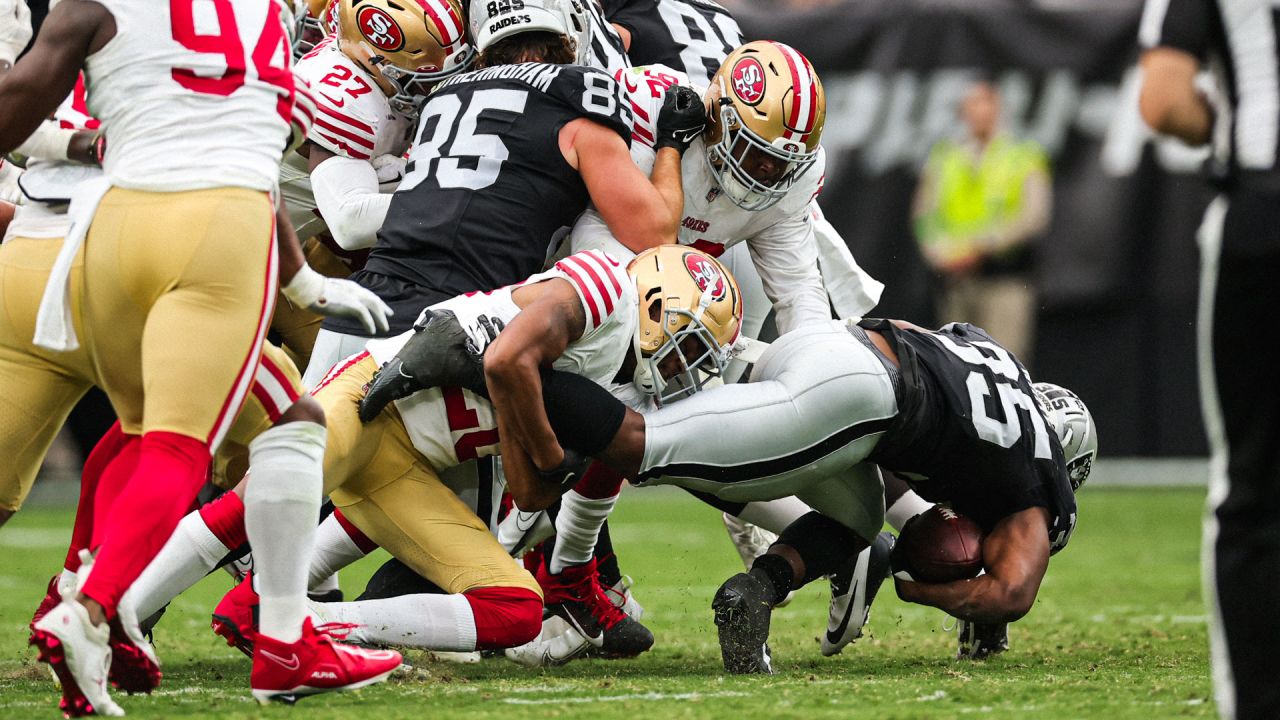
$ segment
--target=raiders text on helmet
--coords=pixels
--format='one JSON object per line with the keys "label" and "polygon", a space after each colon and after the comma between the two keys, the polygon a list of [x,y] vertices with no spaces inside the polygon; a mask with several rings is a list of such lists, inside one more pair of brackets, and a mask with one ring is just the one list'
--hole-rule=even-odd
{"label": "raiders text on helmet", "polygon": [[434,84],[466,68],[476,54],[467,37],[459,0],[332,0],[333,8],[328,13],[336,14],[339,48],[371,74],[397,110],[404,112],[414,110]]}
{"label": "raiders text on helmet", "polygon": [[[723,265],[706,253],[686,246],[665,245],[639,253],[628,266],[628,272],[635,284],[639,303],[639,323],[634,341],[636,361],[635,384],[661,404],[697,392],[708,378],[719,375],[727,364],[730,350],[738,337],[742,315],[742,298],[736,281]],[[664,360],[674,355],[678,359],[680,369],[677,375],[664,381],[659,370]]]}
{"label": "raiders text on helmet", "polygon": [[1033,388],[1037,401],[1053,429],[1062,447],[1068,475],[1073,490],[1077,490],[1087,480],[1098,452],[1097,429],[1087,408],[1078,396],[1069,390],[1050,383],[1034,383]]}
{"label": "raiders text on helmet", "polygon": [[585,64],[590,53],[591,29],[586,3],[593,0],[470,0],[470,19],[471,31],[478,51],[483,51],[501,39],[520,33],[540,31],[568,36],[574,41],[577,64]]}
{"label": "raiders text on helmet", "polygon": [[736,205],[748,210],[762,210],[778,202],[816,161],[825,117],[825,95],[815,70],[803,55],[783,43],[756,40],[731,52],[713,78],[707,94],[708,103],[707,160],[722,190]]}

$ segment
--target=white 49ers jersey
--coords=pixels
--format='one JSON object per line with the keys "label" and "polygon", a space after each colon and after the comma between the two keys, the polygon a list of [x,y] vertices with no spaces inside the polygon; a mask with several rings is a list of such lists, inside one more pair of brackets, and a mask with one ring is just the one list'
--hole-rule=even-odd
{"label": "white 49ers jersey", "polygon": [[171,0],[167,2],[139,2],[135,0],[99,0],[115,18],[116,36],[86,61],[89,84],[88,108],[101,122],[110,139],[103,168],[114,185],[133,189],[166,192],[228,186],[273,191],[276,186],[281,155],[289,138],[294,86],[290,71],[290,48],[277,3],[266,0]]}
{"label": "white 49ers jersey", "polygon": [[[825,152],[820,148],[816,162],[779,202],[761,211],[745,211],[723,195],[708,166],[706,145],[700,136],[691,144],[681,160],[685,215],[679,228],[678,241],[718,257],[735,244],[746,241],[767,296],[774,304],[780,333],[812,321],[824,322],[830,319],[830,308],[819,270],[810,203],[820,193],[825,167]],[[657,119],[667,87],[676,84],[689,84],[685,73],[660,65],[632,68],[618,77],[635,117],[631,147],[632,158],[647,175],[652,170]],[[630,257],[625,248],[613,238],[601,216],[593,208],[584,213],[571,232],[572,250],[599,248]]]}
{"label": "white 49ers jersey", "polygon": [[[383,154],[401,155],[408,149],[414,127],[413,119],[392,109],[388,99],[368,73],[338,48],[333,36],[328,36],[297,63],[293,72],[308,82],[316,107],[316,115],[307,140],[339,156],[360,160],[370,160]],[[327,227],[319,213],[310,182],[309,160],[296,152],[291,152],[281,166],[280,185],[294,226],[300,238],[305,239],[326,231]]]}
{"label": "white 49ers jersey", "polygon": [[[486,347],[492,335],[510,323],[521,311],[512,299],[512,292],[519,287],[559,278],[571,283],[581,301],[586,321],[583,333],[553,364],[553,368],[581,375],[612,391],[613,381],[631,348],[638,321],[638,305],[633,285],[622,263],[601,251],[589,251],[568,256],[543,273],[538,274],[519,284],[484,293],[471,293],[436,304],[432,308],[452,311],[479,347]],[[498,434],[492,405],[486,399],[459,388],[433,388],[395,402],[414,446],[437,472],[469,460],[498,453]],[[380,365],[393,358],[411,335],[412,330],[391,338],[371,341],[365,348]]]}

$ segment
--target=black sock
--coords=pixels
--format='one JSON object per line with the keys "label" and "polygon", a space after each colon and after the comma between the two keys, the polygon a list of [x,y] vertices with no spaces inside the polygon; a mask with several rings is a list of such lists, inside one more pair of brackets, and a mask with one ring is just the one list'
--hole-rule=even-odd
{"label": "black sock", "polygon": [[785,599],[791,591],[794,571],[789,561],[779,555],[765,554],[755,559],[751,570],[749,574],[761,580],[772,593],[770,600],[770,605],[775,605]]}

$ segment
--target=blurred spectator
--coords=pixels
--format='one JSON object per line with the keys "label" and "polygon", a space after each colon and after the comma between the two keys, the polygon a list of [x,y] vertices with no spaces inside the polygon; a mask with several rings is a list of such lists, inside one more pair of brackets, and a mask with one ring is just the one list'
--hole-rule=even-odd
{"label": "blurred spectator", "polygon": [[965,135],[960,140],[944,139],[932,147],[913,202],[913,217],[917,238],[926,261],[944,280],[936,306],[940,322],[963,320],[982,327],[1027,364],[1031,365],[1036,308],[1031,240],[1048,228],[1052,205],[1051,184],[1048,160],[1039,144],[1011,137],[1000,128],[1000,96],[992,83],[979,82],[968,91],[959,109]]}

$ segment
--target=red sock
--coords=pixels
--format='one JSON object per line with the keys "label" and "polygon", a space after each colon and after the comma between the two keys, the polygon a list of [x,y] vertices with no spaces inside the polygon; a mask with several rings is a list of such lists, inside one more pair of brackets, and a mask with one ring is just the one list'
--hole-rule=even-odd
{"label": "red sock", "polygon": [[140,453],[136,469],[112,507],[94,569],[82,593],[102,605],[109,617],[114,616],[116,604],[131,584],[158,553],[170,536],[204,482],[211,457],[208,447],[204,442],[176,433],[155,431],[143,435],[140,444]]}
{"label": "red sock", "polygon": [[89,549],[94,550],[101,546],[110,522],[111,511],[130,479],[136,471],[141,452],[142,438],[137,435],[126,435],[124,443],[113,458],[109,461],[99,477],[93,503],[93,519]]}
{"label": "red sock", "polygon": [[500,649],[519,646],[532,641],[541,631],[543,602],[538,594],[525,588],[505,587],[489,587],[470,590],[462,594],[471,606],[476,629],[476,649]]}
{"label": "red sock", "polygon": [[200,507],[198,511],[202,519],[212,534],[229,550],[233,550],[248,542],[244,522],[245,516],[245,509],[242,499],[234,492],[227,492],[216,499]]}
{"label": "red sock", "polygon": [[123,434],[119,421],[111,426],[94,447],[86,459],[82,471],[81,487],[71,541],[64,564],[66,570],[73,572],[80,568],[79,551],[90,548],[94,523],[94,500],[99,482],[107,466],[126,445],[130,436]]}
{"label": "red sock", "polygon": [[335,508],[334,513],[334,517],[349,537],[361,551],[367,554],[372,552],[380,546],[370,539],[357,527],[342,514],[340,510]]}
{"label": "red sock", "polygon": [[619,494],[625,478],[600,462],[592,462],[573,489],[582,496],[592,499],[603,499],[615,496]]}

